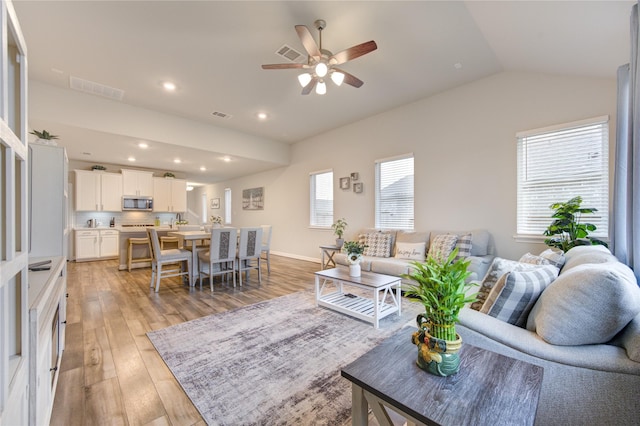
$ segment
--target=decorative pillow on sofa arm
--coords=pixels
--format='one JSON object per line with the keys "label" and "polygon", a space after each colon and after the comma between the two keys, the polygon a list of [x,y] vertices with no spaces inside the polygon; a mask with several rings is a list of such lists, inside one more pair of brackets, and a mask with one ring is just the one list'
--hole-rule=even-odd
{"label": "decorative pillow on sofa arm", "polygon": [[501,320],[519,327],[525,327],[529,313],[541,294],[558,276],[559,269],[551,264],[524,271],[512,271],[502,275],[490,292],[480,311]]}

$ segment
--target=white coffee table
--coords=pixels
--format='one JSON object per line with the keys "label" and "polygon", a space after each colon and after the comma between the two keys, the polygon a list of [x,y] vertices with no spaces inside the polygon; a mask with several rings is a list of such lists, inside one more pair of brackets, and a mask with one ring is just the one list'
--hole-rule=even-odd
{"label": "white coffee table", "polygon": [[[399,317],[401,314],[401,278],[397,277],[370,272],[362,272],[360,277],[350,277],[347,268],[335,268],[315,272],[315,281],[316,305],[325,307],[371,323],[378,329],[380,319],[397,312]],[[371,297],[362,296],[344,292],[344,286],[353,286],[370,292]]]}

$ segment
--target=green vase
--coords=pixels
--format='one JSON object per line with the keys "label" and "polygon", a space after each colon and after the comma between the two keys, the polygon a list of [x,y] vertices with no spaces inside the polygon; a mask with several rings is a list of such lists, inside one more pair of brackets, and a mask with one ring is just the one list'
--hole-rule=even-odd
{"label": "green vase", "polygon": [[458,373],[460,366],[460,358],[458,352],[462,345],[462,338],[456,333],[456,340],[446,340],[433,337],[429,333],[428,323],[421,320],[418,315],[418,322],[419,330],[412,335],[412,342],[418,346],[418,350],[417,365],[422,369],[432,374],[444,377]]}

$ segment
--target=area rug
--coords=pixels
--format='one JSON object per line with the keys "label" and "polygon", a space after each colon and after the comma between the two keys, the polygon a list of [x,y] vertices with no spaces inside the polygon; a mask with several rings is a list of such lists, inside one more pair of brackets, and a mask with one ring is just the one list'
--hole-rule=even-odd
{"label": "area rug", "polygon": [[382,319],[378,330],[368,323],[315,305],[314,293],[299,292],[289,295],[219,314],[209,316],[148,333],[150,339],[167,365],[205,420],[210,425],[342,425],[351,417],[351,383],[340,376],[341,368],[358,358],[414,318],[424,308],[419,304],[403,300],[401,317],[395,314]]}

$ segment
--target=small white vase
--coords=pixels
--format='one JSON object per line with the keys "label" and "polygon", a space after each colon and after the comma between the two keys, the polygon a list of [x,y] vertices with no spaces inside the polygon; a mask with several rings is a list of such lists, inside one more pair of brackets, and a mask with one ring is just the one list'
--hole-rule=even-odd
{"label": "small white vase", "polygon": [[361,268],[359,263],[357,264],[355,264],[349,265],[349,275],[352,277],[360,277],[361,275]]}

